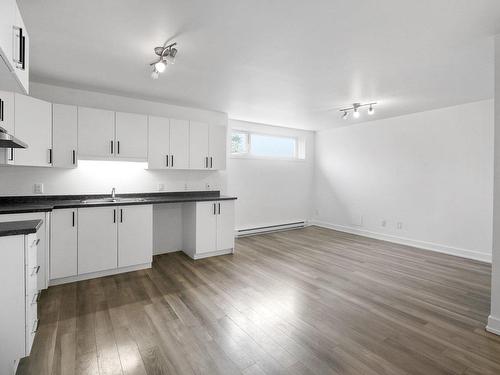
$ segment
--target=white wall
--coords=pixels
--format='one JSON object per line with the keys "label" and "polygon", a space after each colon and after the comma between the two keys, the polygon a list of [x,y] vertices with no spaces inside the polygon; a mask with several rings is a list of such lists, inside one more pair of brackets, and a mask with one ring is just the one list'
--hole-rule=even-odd
{"label": "white wall", "polygon": [[488,321],[487,330],[500,335],[500,35],[495,36],[495,99],[494,107],[495,111],[494,124],[495,131],[494,144],[494,188],[493,211],[493,247],[491,297],[491,312]]}
{"label": "white wall", "polygon": [[230,157],[228,164],[228,172],[227,190],[229,194],[237,196],[236,207],[236,229],[243,229],[308,220],[310,217],[312,202],[314,162],[314,133],[309,131],[303,131],[280,127],[252,123],[229,119],[229,129],[248,130],[268,134],[299,137],[305,140],[305,159],[296,161],[243,158]]}
{"label": "white wall", "polygon": [[[226,190],[226,171],[177,171],[173,170],[157,171],[145,170],[146,163],[91,161],[80,161],[79,167],[71,170],[45,168],[0,166],[0,195],[28,195],[33,194],[33,183],[44,183],[44,194],[65,194],[106,193],[110,191],[112,187],[116,187],[118,193],[131,192],[143,192],[158,191],[159,184],[165,184],[165,190],[173,191],[186,190],[206,190],[207,183],[214,190]],[[218,124],[227,124],[227,114],[222,113],[141,100],[118,96],[35,83],[31,83],[31,96],[56,103],[79,105],[128,112],[132,112],[184,119],[196,120]]]}
{"label": "white wall", "polygon": [[[483,260],[490,260],[492,243],[493,133],[493,100],[484,101],[318,132],[316,136],[315,211],[314,220],[325,226]],[[402,229],[397,229],[397,222],[402,223]],[[381,225],[385,219],[386,227]]]}

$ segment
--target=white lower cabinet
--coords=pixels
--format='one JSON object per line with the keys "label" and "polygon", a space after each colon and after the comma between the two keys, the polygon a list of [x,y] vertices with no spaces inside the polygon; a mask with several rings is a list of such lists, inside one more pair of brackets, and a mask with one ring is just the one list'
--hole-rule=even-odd
{"label": "white lower cabinet", "polygon": [[37,262],[37,248],[38,242],[36,234],[23,235],[0,237],[0,249],[2,253],[2,261],[3,269],[0,275],[0,299],[5,302],[0,310],[0,374],[14,374],[18,363],[19,359],[29,355],[32,347],[34,337],[38,328],[37,305],[39,293],[37,286],[37,273],[39,269]]}
{"label": "white lower cabinet", "polygon": [[214,201],[190,203],[184,206],[183,224],[184,234],[184,250],[188,255],[194,259],[223,254],[232,253],[234,248],[234,200],[223,200],[221,201]]}
{"label": "white lower cabinet", "polygon": [[134,205],[130,206],[122,206],[118,207],[119,212],[118,235],[118,267],[125,267],[142,264],[151,263],[153,251],[153,216],[152,205]]}
{"label": "white lower cabinet", "polygon": [[112,206],[110,207],[102,207],[82,208],[78,209],[78,274],[84,274],[112,269],[117,267],[117,208]]}
{"label": "white lower cabinet", "polygon": [[50,280],[66,277],[74,276],[78,274],[78,263],[77,240],[78,236],[77,223],[77,208],[72,209],[58,209],[53,211],[51,215],[51,224],[50,263]]}
{"label": "white lower cabinet", "polygon": [[93,207],[73,209],[53,209],[51,219],[50,278],[52,284],[76,280],[80,275],[87,279],[89,274],[105,271],[112,271],[120,268],[145,265],[152,263],[153,245],[153,216],[152,205],[130,205],[122,206]]}

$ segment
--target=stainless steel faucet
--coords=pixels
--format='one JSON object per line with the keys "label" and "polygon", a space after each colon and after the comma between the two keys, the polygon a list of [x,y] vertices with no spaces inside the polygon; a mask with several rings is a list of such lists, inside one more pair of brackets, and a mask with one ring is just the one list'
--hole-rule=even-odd
{"label": "stainless steel faucet", "polygon": [[114,187],[113,186],[111,193],[111,198],[114,199],[115,199],[116,188]]}

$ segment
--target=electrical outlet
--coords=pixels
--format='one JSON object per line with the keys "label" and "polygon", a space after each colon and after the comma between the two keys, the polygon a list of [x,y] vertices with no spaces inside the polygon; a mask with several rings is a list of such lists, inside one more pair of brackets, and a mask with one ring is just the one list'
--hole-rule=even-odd
{"label": "electrical outlet", "polygon": [[184,185],[184,190],[188,190],[188,185],[186,182]]}
{"label": "electrical outlet", "polygon": [[43,183],[35,183],[34,186],[34,190],[33,188],[34,194],[43,194],[44,190],[44,188]]}
{"label": "electrical outlet", "polygon": [[402,222],[398,222],[397,225],[397,229],[402,229],[403,227],[403,223]]}
{"label": "electrical outlet", "polygon": [[387,225],[387,222],[384,218],[381,222],[381,226],[384,227],[388,226]]}
{"label": "electrical outlet", "polygon": [[158,186],[158,191],[164,191],[165,189],[165,184],[163,183],[159,183]]}

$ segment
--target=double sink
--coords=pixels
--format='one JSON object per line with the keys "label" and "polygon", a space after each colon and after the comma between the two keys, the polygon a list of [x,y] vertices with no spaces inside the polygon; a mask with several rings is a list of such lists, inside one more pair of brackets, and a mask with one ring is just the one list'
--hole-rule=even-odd
{"label": "double sink", "polygon": [[109,197],[105,198],[101,198],[91,199],[81,200],[80,203],[85,204],[114,203],[138,202],[144,202],[147,200],[144,198],[114,198]]}

